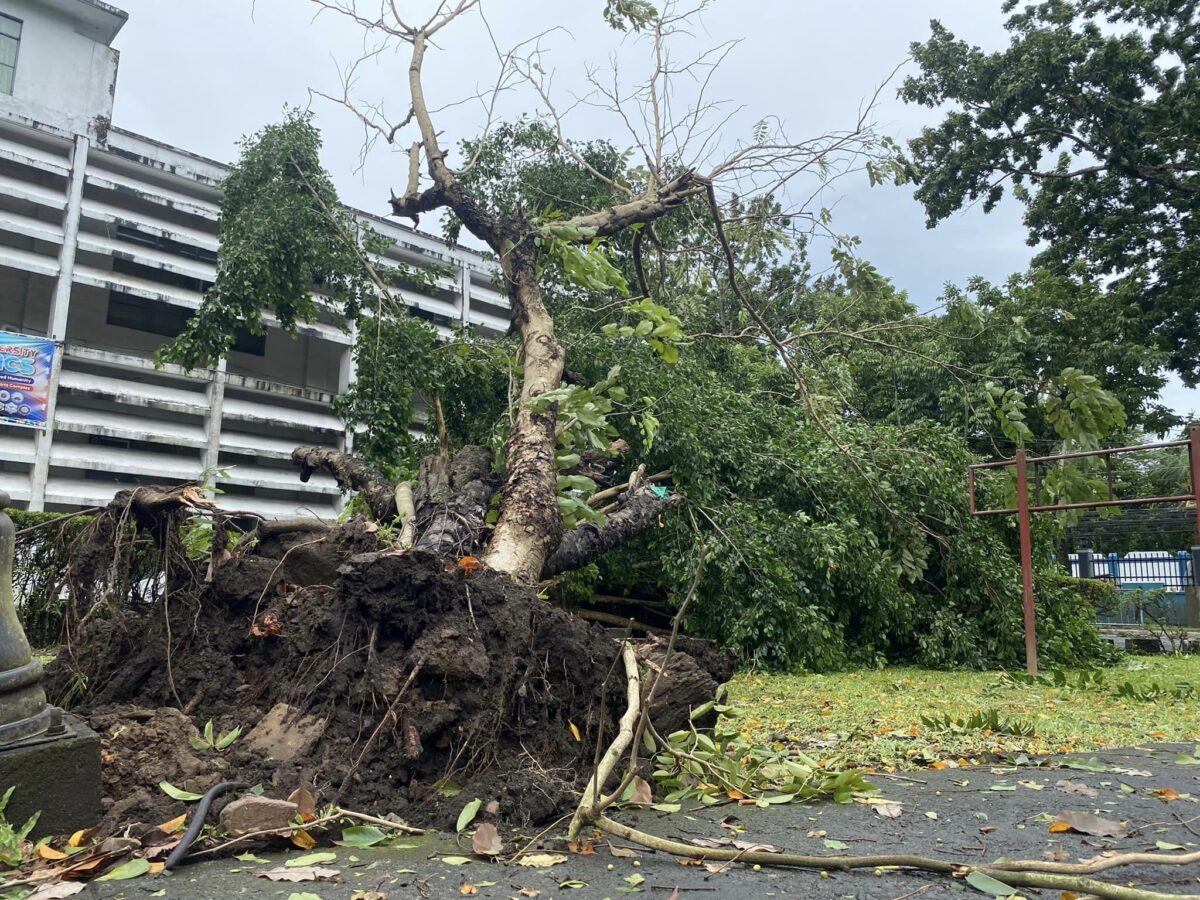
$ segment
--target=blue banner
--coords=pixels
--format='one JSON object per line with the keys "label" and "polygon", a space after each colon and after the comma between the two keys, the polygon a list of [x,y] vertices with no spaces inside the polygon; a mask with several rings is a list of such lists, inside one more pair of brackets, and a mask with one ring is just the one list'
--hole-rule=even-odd
{"label": "blue banner", "polygon": [[0,423],[14,426],[43,429],[47,427],[47,420],[51,373],[57,343],[47,338],[0,331]]}

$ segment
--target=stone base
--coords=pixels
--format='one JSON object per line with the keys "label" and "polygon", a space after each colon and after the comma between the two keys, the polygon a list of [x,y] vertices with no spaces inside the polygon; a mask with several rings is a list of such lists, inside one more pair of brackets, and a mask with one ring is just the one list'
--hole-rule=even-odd
{"label": "stone base", "polygon": [[97,824],[101,818],[100,737],[77,717],[65,714],[62,721],[65,731],[53,736],[43,736],[0,749],[0,794],[10,786],[15,786],[4,815],[18,829],[35,811],[41,814],[31,837],[55,834],[67,834]]}

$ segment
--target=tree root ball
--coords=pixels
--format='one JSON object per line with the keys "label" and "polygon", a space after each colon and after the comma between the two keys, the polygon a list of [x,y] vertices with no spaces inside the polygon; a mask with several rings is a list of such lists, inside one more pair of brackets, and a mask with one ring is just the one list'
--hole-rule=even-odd
{"label": "tree root ball", "polygon": [[[263,784],[266,794],[283,798],[300,786],[314,791],[320,803],[335,802],[364,813],[397,814],[416,824],[450,827],[467,799],[496,800],[503,820],[522,826],[546,821],[570,811],[592,766],[596,745],[610,741],[625,701],[618,641],[602,629],[538,599],[533,592],[485,570],[416,551],[398,553],[379,548],[371,526],[356,520],[322,535],[285,534],[264,538],[249,554],[226,561],[205,585],[173,589],[165,602],[91,616],[50,668],[50,686],[60,698],[87,684],[82,712],[104,736],[104,783],[110,828],[135,815],[146,821],[178,814],[178,804],[156,787],[161,780],[198,793],[221,779]],[[655,718],[671,728],[686,720],[689,708],[710,700],[717,680],[729,677],[725,658],[706,649],[677,657],[683,675],[655,705]],[[215,739],[238,727],[241,735],[224,750],[204,746],[203,724],[212,719]],[[154,735],[155,748],[136,746],[141,733]]]}

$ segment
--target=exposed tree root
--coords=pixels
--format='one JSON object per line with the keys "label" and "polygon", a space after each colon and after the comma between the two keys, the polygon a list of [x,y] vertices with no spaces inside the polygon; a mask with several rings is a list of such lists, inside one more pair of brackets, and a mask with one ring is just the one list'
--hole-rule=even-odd
{"label": "exposed tree root", "polygon": [[307,482],[315,471],[327,471],[344,491],[354,490],[363,493],[376,520],[387,521],[396,515],[395,497],[393,488],[386,478],[361,458],[357,456],[326,447],[303,446],[295,448],[292,453],[292,461],[301,468],[301,481]]}

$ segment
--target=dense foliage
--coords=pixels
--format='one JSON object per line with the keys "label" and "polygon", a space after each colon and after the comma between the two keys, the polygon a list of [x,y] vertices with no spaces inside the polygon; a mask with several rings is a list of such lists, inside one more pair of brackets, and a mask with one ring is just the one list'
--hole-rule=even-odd
{"label": "dense foliage", "polygon": [[1200,194],[1200,24],[1196,0],[1041,0],[1027,4],[1004,0],[1011,40],[1007,48],[990,54],[959,39],[935,20],[930,39],[911,48],[921,73],[906,80],[900,92],[906,100],[933,108],[950,107],[941,125],[925,130],[909,147],[917,193],[933,225],[975,200],[992,210],[1008,187],[1024,205],[1030,243],[1041,247],[1038,261],[1061,275],[1102,282],[1113,320],[1100,316],[1088,323],[1131,345],[1155,346],[1189,385],[1200,379],[1200,301],[1193,287],[1200,279],[1196,216]]}
{"label": "dense foliage", "polygon": [[[1079,368],[1117,351],[1053,332],[1055,294],[1039,281],[998,290],[975,285],[979,299],[951,298],[955,316],[926,317],[870,265],[841,251],[836,274],[813,277],[804,243],[769,197],[739,203],[725,228],[739,289],[733,292],[706,204],[688,205],[643,231],[582,245],[555,237],[555,224],[566,213],[604,203],[612,182],[646,177],[603,141],[562,148],[542,123],[524,120],[498,127],[486,142],[465,146],[471,188],[488,209],[537,211],[542,284],[567,356],[567,383],[537,401],[558,406],[561,508],[568,527],[599,518],[586,502],[595,480],[566,472],[590,452],[616,484],[639,462],[651,471],[668,470],[687,503],[652,531],[568,580],[576,600],[594,591],[679,601],[700,543],[712,546],[688,627],[736,650],[747,665],[762,668],[828,668],[900,660],[932,665],[1018,665],[1022,658],[1020,591],[1012,522],[974,519],[967,512],[965,470],[978,451],[1020,421],[1065,441],[1096,441],[1124,424],[1119,402]],[[511,339],[483,340],[464,332],[443,342],[428,323],[361,300],[371,287],[361,253],[330,252],[328,216],[293,222],[288,250],[343,289],[343,300],[357,323],[358,382],[337,408],[348,420],[366,426],[356,448],[388,472],[410,472],[431,443],[409,433],[422,420],[428,435],[437,433],[436,409],[451,445],[482,441],[502,450],[512,409],[511,383],[520,366]],[[1078,594],[1047,590],[1040,621],[1048,664],[1092,662],[1103,653]],[[269,129],[246,147],[247,193],[299,215],[301,194],[271,192],[256,182],[278,186],[279,169],[258,166],[260,142],[279,160],[295,159],[286,136]],[[254,325],[225,291],[213,291],[205,303],[229,306],[230,323]],[[307,119],[292,123],[306,148],[316,146]],[[762,327],[788,346],[786,367]],[[987,336],[963,347],[968,326]],[[235,260],[253,250],[239,243],[229,251]]]}
{"label": "dense foliage", "polygon": [[265,316],[272,316],[282,330],[293,331],[298,323],[319,321],[324,316],[354,322],[366,304],[379,303],[373,280],[364,266],[365,254],[387,245],[340,205],[331,178],[320,163],[321,138],[309,112],[287,110],[284,120],[242,140],[240,157],[223,182],[219,224],[221,245],[215,282],[182,334],[160,349],[159,360],[195,369],[228,355],[241,331],[256,335],[265,334]]}

